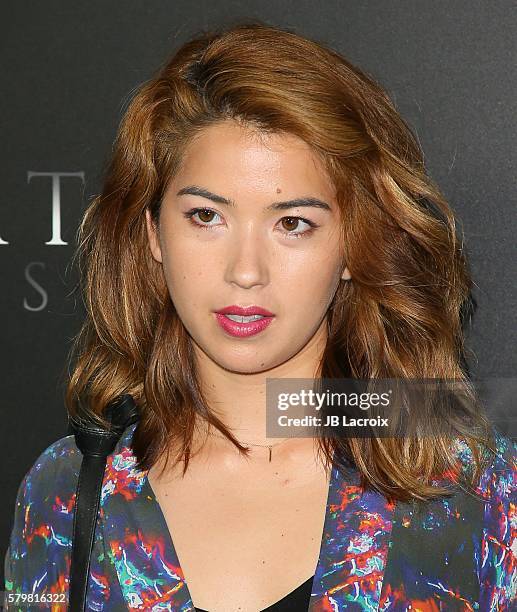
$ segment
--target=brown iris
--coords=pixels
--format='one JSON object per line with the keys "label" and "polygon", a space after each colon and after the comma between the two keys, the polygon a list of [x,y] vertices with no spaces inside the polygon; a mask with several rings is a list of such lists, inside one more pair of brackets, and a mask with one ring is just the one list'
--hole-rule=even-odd
{"label": "brown iris", "polygon": [[202,217],[203,215],[207,215],[209,216],[214,214],[213,211],[212,211],[205,209],[203,210],[198,211],[198,216],[200,220],[204,222],[208,222],[212,220],[212,218],[208,219],[203,219]]}
{"label": "brown iris", "polygon": [[[291,231],[295,229],[296,229],[299,220],[296,218],[290,217],[286,217],[281,220],[284,226],[284,227],[287,231]],[[295,226],[291,227],[287,227],[289,226],[289,222],[290,222]],[[287,221],[287,225],[286,227],[286,223]]]}

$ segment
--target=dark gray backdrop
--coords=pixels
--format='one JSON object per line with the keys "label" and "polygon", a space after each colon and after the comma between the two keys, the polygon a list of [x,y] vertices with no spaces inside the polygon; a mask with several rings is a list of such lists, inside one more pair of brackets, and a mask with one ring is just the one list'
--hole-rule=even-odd
{"label": "dark gray backdrop", "polygon": [[[1,104],[3,173],[0,224],[0,241],[1,313],[2,489],[4,493],[0,530],[1,573],[12,521],[16,491],[26,472],[46,447],[68,432],[60,382],[71,337],[76,333],[83,315],[82,305],[70,295],[77,278],[69,268],[79,219],[87,201],[100,190],[99,179],[124,108],[134,89],[147,78],[173,49],[203,27],[222,25],[244,18],[257,17],[273,25],[295,28],[298,32],[329,43],[376,78],[390,93],[402,115],[411,124],[424,150],[427,168],[457,213],[465,238],[476,286],[477,309],[467,336],[473,374],[498,381],[500,409],[513,417],[516,373],[516,344],[515,139],[517,17],[514,2],[473,0],[325,1],[287,0],[267,3],[262,0],[119,2],[33,2],[2,2],[2,73],[4,85]],[[30,173],[71,173],[60,178],[60,193],[52,193],[52,177]],[[53,196],[55,209],[59,194],[61,232],[52,227]]]}

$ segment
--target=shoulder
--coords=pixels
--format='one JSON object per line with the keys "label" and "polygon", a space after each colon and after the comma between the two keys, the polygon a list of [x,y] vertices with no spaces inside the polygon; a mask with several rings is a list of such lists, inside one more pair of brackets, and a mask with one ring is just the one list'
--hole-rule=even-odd
{"label": "shoulder", "polygon": [[517,556],[517,526],[516,522],[517,490],[517,442],[502,434],[496,430],[494,436],[496,453],[490,452],[488,465],[482,473],[477,485],[476,491],[482,498],[484,503],[485,533],[492,534],[507,545],[512,547],[513,554]]}
{"label": "shoulder", "polygon": [[483,473],[477,488],[484,501],[483,535],[480,560],[481,600],[487,609],[510,609],[515,604],[517,596],[517,489],[516,485],[517,465],[517,444],[509,438],[496,432],[496,452],[489,467]]}
{"label": "shoulder", "polygon": [[[69,574],[70,557],[77,486],[83,455],[77,446],[73,435],[69,435],[56,440],[39,455],[22,480],[17,491],[12,528],[4,564],[5,569],[6,591],[16,593],[31,592],[36,581],[40,586],[40,592],[63,593],[65,577]],[[120,454],[123,446],[129,444],[134,427],[127,430],[119,441],[113,455]]]}
{"label": "shoulder", "polygon": [[[22,480],[18,490],[16,504],[22,503],[29,507],[31,513],[42,512],[56,516],[67,515],[67,510],[73,506],[83,456],[76,444],[74,435],[68,435],[57,440],[47,447],[37,458]],[[122,457],[131,454],[130,445],[135,426],[133,425],[126,430],[118,442],[113,452],[107,459],[107,464],[111,465],[115,457]]]}
{"label": "shoulder", "polygon": [[76,445],[74,435],[69,435],[59,439],[46,448],[37,458],[22,481],[24,497],[27,502],[35,503],[42,494],[45,499],[50,494],[54,496],[68,491],[71,487],[77,484],[82,455]]}
{"label": "shoulder", "polygon": [[24,477],[19,487],[16,502],[16,508],[24,505],[26,510],[25,523],[26,529],[35,519],[44,517],[47,519],[67,515],[77,483],[82,459],[82,455],[75,443],[74,435],[70,435],[59,439],[46,448],[37,458]]}
{"label": "shoulder", "polygon": [[[417,504],[396,503],[387,583],[408,599],[422,599],[422,585],[438,588],[432,597],[456,609],[459,595],[466,601],[476,605],[479,610],[509,610],[515,607],[517,586],[516,457],[516,445],[513,440],[494,430],[494,450],[485,449],[486,460],[480,475],[472,487],[453,487],[450,495]],[[455,437],[453,445],[459,468],[470,473],[474,460],[473,453],[464,440]],[[420,575],[418,583],[408,582],[401,591],[398,581],[402,575]],[[438,480],[438,484],[446,486],[457,477],[455,471]]]}
{"label": "shoulder", "polygon": [[[509,609],[515,602],[517,595],[517,465],[517,443],[509,437],[494,429],[495,453],[490,451],[488,457],[488,467],[484,468],[476,487],[476,492],[482,500],[482,513],[481,540],[478,558],[478,573],[481,588],[480,599],[485,609]],[[464,447],[462,461],[469,463],[472,459],[470,452]]]}
{"label": "shoulder", "polygon": [[35,518],[44,516],[48,519],[51,514],[57,516],[67,514],[67,510],[76,487],[82,458],[82,454],[76,446],[74,436],[70,435],[59,439],[46,448],[37,458],[22,480],[18,490],[15,511],[21,506],[25,506],[24,528],[29,527]]}
{"label": "shoulder", "polygon": [[34,580],[39,578],[44,582],[48,577],[59,593],[59,577],[66,573],[68,560],[63,553],[71,543],[75,494],[82,456],[75,443],[74,436],[69,435],[59,439],[46,448],[37,458],[22,480],[18,488],[14,510],[14,518],[7,552],[5,558],[5,591],[16,593],[31,592]]}
{"label": "shoulder", "polygon": [[[497,429],[493,429],[494,448],[495,452],[489,449],[485,449],[485,466],[476,485],[476,491],[486,503],[499,503],[505,500],[515,502],[515,497],[517,493],[516,485],[517,467],[517,442],[502,433]],[[460,462],[465,469],[471,469],[474,460],[471,448],[461,439],[456,439],[455,444],[455,451]]]}

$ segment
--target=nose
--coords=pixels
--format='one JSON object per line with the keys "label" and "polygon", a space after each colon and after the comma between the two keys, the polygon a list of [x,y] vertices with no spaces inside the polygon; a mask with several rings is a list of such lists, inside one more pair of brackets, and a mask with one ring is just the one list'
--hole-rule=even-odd
{"label": "nose", "polygon": [[227,256],[227,263],[225,271],[225,282],[236,285],[242,288],[249,289],[255,286],[267,285],[269,278],[268,255],[264,242],[255,230],[250,223],[250,226],[230,239]]}

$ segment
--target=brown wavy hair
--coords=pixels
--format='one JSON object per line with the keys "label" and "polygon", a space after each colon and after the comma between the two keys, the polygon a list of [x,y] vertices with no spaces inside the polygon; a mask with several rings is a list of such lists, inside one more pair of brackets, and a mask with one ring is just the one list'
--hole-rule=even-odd
{"label": "brown wavy hair", "polygon": [[[134,95],[121,121],[100,194],[88,206],[78,232],[79,271],[87,316],[72,346],[65,401],[70,416],[84,411],[104,426],[103,409],[118,396],[129,392],[142,410],[132,443],[139,468],[148,470],[177,443],[176,461],[188,465],[197,413],[235,444],[244,456],[249,452],[211,411],[198,384],[191,342],[170,298],[161,265],[150,256],[144,211],[148,208],[158,226],[161,199],[167,185],[179,167],[186,145],[205,127],[228,118],[267,133],[290,133],[304,140],[320,156],[335,187],[341,214],[345,257],[352,279],[340,284],[327,316],[329,338],[320,365],[321,377],[455,379],[463,382],[467,394],[474,393],[467,373],[463,329],[472,283],[453,214],[442,194],[425,171],[422,152],[410,128],[399,115],[387,94],[373,79],[323,43],[308,39],[294,32],[254,21],[200,34],[179,48]],[[432,480],[436,475],[453,474],[462,479],[449,437],[437,433],[432,439],[419,437],[347,439],[319,437],[317,445],[329,467],[334,456],[338,466],[356,465],[364,487],[374,487],[391,500],[427,500],[450,492]],[[464,483],[473,487],[486,463],[485,447],[495,451],[490,427],[483,413],[472,410],[469,423],[451,417],[450,430],[469,445],[475,468]],[[412,414],[416,432],[424,414]]]}

